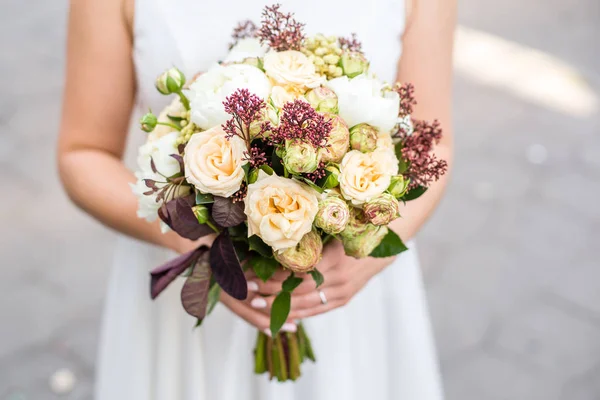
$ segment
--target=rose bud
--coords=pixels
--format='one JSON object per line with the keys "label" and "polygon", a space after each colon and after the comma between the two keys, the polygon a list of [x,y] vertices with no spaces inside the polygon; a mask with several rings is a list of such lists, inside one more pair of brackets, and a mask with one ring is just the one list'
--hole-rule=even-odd
{"label": "rose bud", "polygon": [[385,226],[376,226],[368,224],[366,230],[361,234],[356,236],[342,237],[342,241],[346,255],[356,258],[363,258],[368,257],[371,253],[381,242],[388,232],[388,228]]}
{"label": "rose bud", "polygon": [[366,153],[374,151],[377,147],[378,135],[378,130],[374,127],[368,124],[364,123],[359,124],[354,126],[350,129],[350,144],[352,149],[362,151],[360,152]]}
{"label": "rose bud", "polygon": [[328,173],[327,177],[323,185],[323,189],[330,189],[335,188],[339,186],[339,179],[340,171],[339,167],[335,164],[330,164],[325,167],[325,169]]}
{"label": "rose bud", "polygon": [[174,93],[179,93],[184,86],[186,81],[183,73],[177,68],[173,67],[162,74],[156,79],[155,85],[158,91],[162,94],[166,95]]}
{"label": "rose bud", "polygon": [[294,272],[300,273],[307,272],[314,269],[315,265],[320,261],[323,248],[323,244],[320,235],[314,230],[303,236],[299,243],[295,246],[287,248],[279,252],[275,251],[274,254],[275,259],[284,267]]}
{"label": "rose bud", "polygon": [[357,236],[365,232],[370,224],[366,215],[362,209],[354,207],[350,207],[350,212],[348,221],[345,229],[341,233],[342,237],[350,237]]}
{"label": "rose bud", "polygon": [[296,140],[291,141],[286,141],[285,150],[282,161],[286,169],[293,174],[313,173],[318,168],[319,160],[316,149],[309,143]]}
{"label": "rose bud", "polygon": [[250,133],[251,139],[262,138],[266,138],[270,135],[271,131],[267,130],[263,131],[263,125],[268,121],[272,127],[278,126],[279,122],[279,118],[277,110],[269,101],[266,106],[263,110],[259,118],[255,121],[251,122],[250,127]]}
{"label": "rose bud", "polygon": [[363,73],[367,71],[369,66],[369,62],[362,53],[356,52],[344,52],[341,57],[341,65],[344,74],[350,78],[352,78]]}
{"label": "rose bud", "polygon": [[314,223],[314,224],[328,234],[337,234],[342,232],[346,228],[350,215],[350,211],[346,201],[339,197],[335,196],[328,196],[319,202],[319,208]]}
{"label": "rose bud", "polygon": [[348,128],[345,122],[338,116],[334,114],[326,114],[330,119],[332,126],[327,142],[326,147],[319,150],[322,162],[340,162],[346,153],[348,152],[350,137]]}
{"label": "rose bud", "polygon": [[192,207],[192,210],[197,219],[200,224],[206,224],[209,219],[209,215],[210,215],[209,211],[207,207],[203,205],[199,205]]}
{"label": "rose bud", "polygon": [[388,224],[400,216],[399,202],[392,194],[385,193],[365,203],[363,210],[370,223],[374,225],[386,225]]}
{"label": "rose bud", "polygon": [[141,129],[146,132],[152,132],[155,128],[158,122],[157,116],[150,112],[146,114],[140,119],[140,121]]}
{"label": "rose bud", "polygon": [[392,176],[390,185],[388,188],[389,193],[398,199],[402,197],[406,192],[408,188],[410,181],[409,179],[405,179],[402,175]]}
{"label": "rose bud", "polygon": [[316,111],[321,112],[336,114],[338,113],[338,99],[336,94],[330,89],[323,86],[321,86],[316,88],[309,91],[305,96],[306,99]]}

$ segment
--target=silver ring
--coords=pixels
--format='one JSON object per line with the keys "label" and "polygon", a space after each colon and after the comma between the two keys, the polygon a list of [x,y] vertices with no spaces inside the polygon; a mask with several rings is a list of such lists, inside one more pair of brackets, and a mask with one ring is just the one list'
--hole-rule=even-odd
{"label": "silver ring", "polygon": [[321,290],[319,290],[318,293],[322,304],[325,305],[326,305],[328,301],[327,300],[325,293]]}

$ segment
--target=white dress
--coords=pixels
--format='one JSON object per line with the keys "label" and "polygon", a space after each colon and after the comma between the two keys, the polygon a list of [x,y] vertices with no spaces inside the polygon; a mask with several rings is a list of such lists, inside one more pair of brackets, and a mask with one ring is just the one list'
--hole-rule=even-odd
{"label": "white dress", "polygon": [[[420,270],[414,250],[403,253],[396,262],[370,281],[346,307],[304,321],[313,344],[318,362],[302,364],[303,375],[296,383],[269,382],[266,375],[253,375],[253,350],[257,330],[219,304],[200,329],[193,329],[195,320],[187,315],[181,307],[179,293],[182,282],[174,282],[155,302],[149,299],[149,270],[175,254],[123,236],[119,241],[107,294],[97,370],[96,400],[360,400],[367,399],[422,400],[441,400],[443,396]],[[138,115],[149,108],[159,111],[168,100],[157,93],[153,84],[155,77],[169,66],[177,66],[189,76],[206,69],[226,53],[231,31],[238,20],[251,19],[259,23],[263,1],[239,0],[136,0],[134,32],[134,57],[138,83]],[[385,80],[392,80],[401,50],[400,36],[404,26],[404,5],[402,0],[281,0],[285,11],[294,11],[299,20],[306,23],[306,32],[344,35],[356,32],[375,72]],[[143,139],[143,133],[134,129],[130,136],[130,147],[134,149]]]}

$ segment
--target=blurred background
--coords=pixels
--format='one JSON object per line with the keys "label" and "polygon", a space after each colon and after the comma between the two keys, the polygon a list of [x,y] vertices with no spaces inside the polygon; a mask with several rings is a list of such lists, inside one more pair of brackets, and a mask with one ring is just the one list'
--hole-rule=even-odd
{"label": "blurred background", "polygon": [[[453,183],[442,206],[420,235],[420,248],[448,400],[600,400],[600,263],[596,251],[600,243],[600,6],[599,0],[504,0],[461,0],[456,45],[455,120],[457,152]],[[2,2],[0,30],[0,184],[5,193],[0,198],[0,399],[91,399],[96,347],[105,286],[110,267],[115,234],[96,224],[68,202],[58,183],[54,157],[63,82],[66,0]]]}

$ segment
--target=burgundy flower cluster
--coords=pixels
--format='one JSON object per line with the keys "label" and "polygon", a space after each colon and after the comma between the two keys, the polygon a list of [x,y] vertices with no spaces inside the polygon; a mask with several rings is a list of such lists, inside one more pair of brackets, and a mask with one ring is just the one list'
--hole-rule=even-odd
{"label": "burgundy flower cluster", "polygon": [[317,168],[313,173],[306,174],[306,178],[315,183],[320,179],[324,178],[327,174],[326,169],[325,171],[326,164],[322,162],[321,162]]}
{"label": "burgundy flower cluster", "polygon": [[221,126],[227,134],[228,139],[236,135],[246,141],[249,148],[251,139],[249,130],[251,123],[259,119],[262,111],[266,105],[264,101],[256,95],[249,92],[248,89],[238,89],[224,100],[223,104],[225,111],[233,117]]}
{"label": "burgundy flower cluster", "polygon": [[238,25],[234,29],[232,33],[232,37],[233,41],[230,45],[230,49],[240,40],[247,38],[255,37],[257,32],[257,28],[255,24],[250,20],[246,20],[238,23]]}
{"label": "burgundy flower cluster", "polygon": [[410,178],[410,189],[420,186],[426,187],[433,182],[438,180],[442,175],[446,173],[448,166],[446,161],[437,159],[435,155],[431,153],[435,144],[439,143],[442,135],[442,131],[439,123],[436,119],[432,124],[425,121],[415,121],[414,126],[414,132],[410,135],[405,135],[402,139],[403,146],[402,150],[402,154],[408,165],[408,169],[405,175]]}
{"label": "burgundy flower cluster", "polygon": [[332,124],[330,120],[326,118],[321,114],[315,111],[311,105],[305,101],[298,99],[287,103],[283,106],[279,126],[275,128],[269,138],[274,145],[283,143],[287,140],[300,139],[304,141],[310,142],[315,149],[326,147],[326,143],[332,128]]}
{"label": "burgundy flower cluster", "polygon": [[252,146],[249,151],[246,155],[244,160],[249,162],[252,168],[257,168],[265,164],[267,164],[267,160],[266,153],[257,146]]}
{"label": "burgundy flower cluster", "polygon": [[256,35],[262,42],[267,44],[273,49],[277,51],[296,50],[300,50],[304,37],[303,29],[304,25],[294,19],[292,13],[283,13],[279,10],[282,4],[276,4],[271,6],[266,6],[262,14],[262,24]]}
{"label": "burgundy flower cluster", "polygon": [[413,110],[413,106],[417,104],[414,93],[414,87],[411,83],[406,83],[402,85],[398,84],[393,88],[399,95],[400,99],[399,116],[402,118],[412,114]]}
{"label": "burgundy flower cluster", "polygon": [[356,33],[351,33],[351,37],[347,38],[341,37],[338,39],[341,49],[349,51],[362,53],[362,44],[357,38],[357,37]]}

